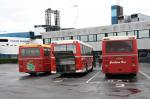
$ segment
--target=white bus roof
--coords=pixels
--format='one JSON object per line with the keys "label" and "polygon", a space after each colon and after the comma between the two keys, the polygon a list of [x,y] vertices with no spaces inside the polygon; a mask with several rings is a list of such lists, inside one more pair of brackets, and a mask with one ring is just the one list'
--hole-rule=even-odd
{"label": "white bus roof", "polygon": [[89,47],[94,48],[92,46],[88,44],[78,40],[61,40],[57,41],[53,41],[52,43],[58,44],[62,44],[71,43],[77,42]]}
{"label": "white bus roof", "polygon": [[123,40],[136,39],[136,37],[134,36],[111,36],[107,37],[103,37],[102,41],[103,40]]}

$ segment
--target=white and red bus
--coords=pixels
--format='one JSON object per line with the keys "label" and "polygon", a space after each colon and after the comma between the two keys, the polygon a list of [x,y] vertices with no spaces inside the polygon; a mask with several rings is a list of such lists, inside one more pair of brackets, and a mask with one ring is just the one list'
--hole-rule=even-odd
{"label": "white and red bus", "polygon": [[107,77],[111,74],[133,74],[135,77],[139,70],[138,57],[137,41],[135,36],[111,36],[109,37],[104,37],[102,41],[102,71],[104,72],[106,77]]}
{"label": "white and red bus", "polygon": [[51,73],[81,73],[91,71],[93,70],[93,53],[92,55],[93,50],[92,46],[91,46],[88,44],[81,42],[83,41],[75,40],[62,40],[60,41],[56,41],[51,44],[51,48],[52,52],[51,57]]}
{"label": "white and red bus", "polygon": [[51,47],[50,45],[38,44],[26,44],[24,45],[20,45],[19,48],[18,62],[19,64],[19,72],[29,73],[31,75],[36,75],[36,73],[42,72],[46,73],[50,73],[50,55]]}

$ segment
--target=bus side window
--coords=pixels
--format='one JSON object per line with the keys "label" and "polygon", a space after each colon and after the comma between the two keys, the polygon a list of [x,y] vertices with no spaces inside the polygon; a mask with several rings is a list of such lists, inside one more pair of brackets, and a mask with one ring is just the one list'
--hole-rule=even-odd
{"label": "bus side window", "polygon": [[50,49],[46,48],[44,48],[44,56],[49,56],[50,54]]}

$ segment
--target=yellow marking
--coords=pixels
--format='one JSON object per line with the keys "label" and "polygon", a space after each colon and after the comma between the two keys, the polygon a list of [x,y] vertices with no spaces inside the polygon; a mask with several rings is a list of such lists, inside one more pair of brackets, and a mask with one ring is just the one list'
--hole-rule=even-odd
{"label": "yellow marking", "polygon": [[51,48],[51,47],[50,43],[49,45],[47,44],[22,44],[18,46],[21,47],[46,47]]}

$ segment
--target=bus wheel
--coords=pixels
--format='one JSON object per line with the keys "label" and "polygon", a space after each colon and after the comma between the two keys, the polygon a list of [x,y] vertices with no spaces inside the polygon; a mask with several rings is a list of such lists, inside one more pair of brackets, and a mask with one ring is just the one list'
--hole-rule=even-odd
{"label": "bus wheel", "polygon": [[86,63],[85,69],[86,69],[85,73],[88,73],[88,67]]}
{"label": "bus wheel", "polygon": [[111,77],[110,76],[110,74],[106,73],[105,76],[107,78]]}
{"label": "bus wheel", "polygon": [[45,74],[50,75],[52,73],[50,72],[45,72]]}
{"label": "bus wheel", "polygon": [[29,73],[31,77],[32,76],[36,76],[36,73]]}
{"label": "bus wheel", "polygon": [[133,77],[136,77],[136,74],[132,74]]}

